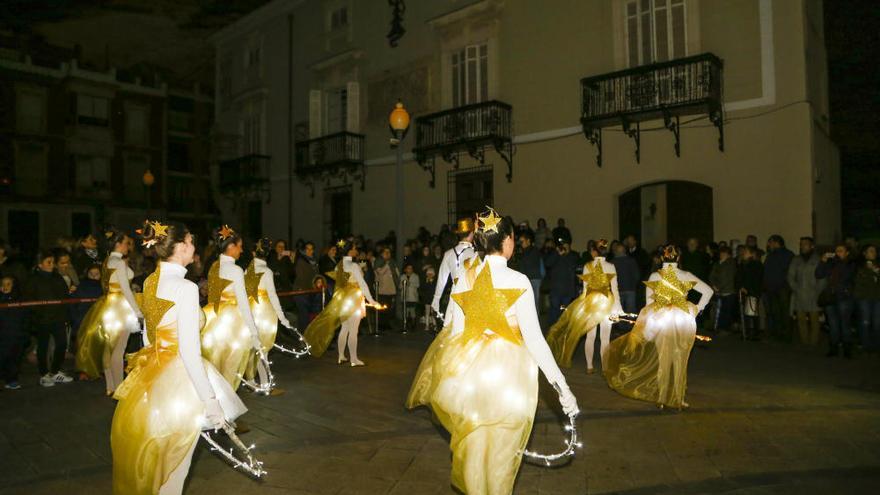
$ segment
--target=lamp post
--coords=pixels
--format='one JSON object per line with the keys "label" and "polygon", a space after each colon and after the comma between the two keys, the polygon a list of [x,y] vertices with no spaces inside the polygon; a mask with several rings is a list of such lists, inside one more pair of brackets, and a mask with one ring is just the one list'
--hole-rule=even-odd
{"label": "lamp post", "polygon": [[410,122],[410,115],[405,109],[402,102],[399,99],[389,117],[389,125],[392,135],[390,142],[391,146],[396,149],[396,199],[397,211],[396,234],[396,255],[401,264],[403,263],[404,225],[404,209],[403,166],[403,149],[401,145],[403,140],[406,136]]}
{"label": "lamp post", "polygon": [[149,217],[151,209],[151,189],[155,181],[155,177],[148,168],[142,176],[142,180],[145,187],[146,195],[147,207],[147,211],[146,216]]}

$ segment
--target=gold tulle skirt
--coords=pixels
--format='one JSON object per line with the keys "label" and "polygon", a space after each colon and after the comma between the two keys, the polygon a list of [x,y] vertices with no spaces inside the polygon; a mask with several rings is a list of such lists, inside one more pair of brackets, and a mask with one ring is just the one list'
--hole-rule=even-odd
{"label": "gold tulle skirt", "polygon": [[452,484],[468,495],[511,493],[522,458],[521,454],[530,436],[538,398],[538,369],[524,345],[517,345],[494,335],[485,335],[469,342],[463,342],[461,335],[453,336],[448,328],[440,332],[426,353],[415,376],[406,404],[409,409],[422,405],[429,406],[442,425],[450,432],[452,454]]}
{"label": "gold tulle skirt", "polygon": [[613,299],[600,292],[585,292],[568,306],[558,320],[551,328],[547,335],[547,342],[558,364],[567,368],[572,366],[572,358],[578,343],[582,337],[592,331],[605,319],[611,314]]}
{"label": "gold tulle skirt", "polygon": [[311,347],[311,356],[320,357],[325,353],[332,340],[336,330],[357,311],[365,315],[365,303],[362,291],[356,284],[350,284],[341,288],[337,286],[329,303],[315,318],[308,326],[304,333],[304,338]]}
{"label": "gold tulle skirt", "polygon": [[112,353],[116,345],[127,345],[119,341],[124,330],[137,331],[138,323],[136,314],[117,286],[113,284],[108,293],[98,299],[90,308],[80,325],[77,336],[76,366],[78,370],[84,373],[91,378],[97,378],[109,367]]}
{"label": "gold tulle skirt", "polygon": [[625,396],[675,408],[683,407],[687,385],[687,367],[696,332],[696,323],[692,315],[675,307],[665,307],[655,311],[649,305],[640,314],[632,330],[627,334],[611,342],[607,354],[607,364],[604,368],[607,381],[610,387]]}
{"label": "gold tulle skirt", "polygon": [[[277,335],[278,321],[278,317],[268,297],[268,292],[264,290],[259,290],[257,301],[251,300],[250,305],[257,329],[262,349],[267,355],[274,345]],[[245,376],[250,379],[254,377],[257,361],[255,352],[253,352],[248,362]]]}
{"label": "gold tulle skirt", "polygon": [[253,349],[251,333],[245,322],[234,297],[221,300],[218,311],[214,312],[213,305],[209,304],[203,308],[206,318],[206,323],[201,333],[202,354],[205,359],[212,364],[236,391],[239,387],[242,375],[245,371]]}
{"label": "gold tulle skirt", "polygon": [[[130,374],[113,395],[118,401],[111,427],[111,446],[113,458],[113,494],[118,495],[154,495],[186,457],[204,426],[204,407],[178,354],[176,328],[158,330],[158,339],[151,335],[151,345],[130,356],[129,365]],[[233,421],[247,410],[230,386],[211,364],[204,360],[205,371],[228,421]]]}

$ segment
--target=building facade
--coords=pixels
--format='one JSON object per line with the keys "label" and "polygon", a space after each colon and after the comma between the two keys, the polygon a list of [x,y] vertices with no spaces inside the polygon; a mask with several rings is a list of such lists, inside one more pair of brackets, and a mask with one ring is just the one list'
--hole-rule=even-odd
{"label": "building facade", "polygon": [[634,232],[649,246],[693,236],[725,240],[778,233],[793,241],[806,234],[828,243],[840,235],[839,155],[829,136],[827,78],[821,0],[741,0],[726,2],[691,0],[477,0],[408,3],[401,19],[406,32],[394,48],[386,38],[393,11],[386,1],[275,0],[215,35],[218,92],[216,96],[218,164],[228,178],[224,215],[268,235],[301,237],[325,242],[350,232],[378,238],[396,226],[395,152],[389,146],[388,116],[399,98],[414,118],[404,141],[405,236],[423,224],[431,230],[489,204],[520,221],[565,218],[579,249],[592,237],[617,238]]}
{"label": "building facade", "polygon": [[[79,237],[108,225],[133,230],[147,215],[182,220],[195,225],[216,223],[217,211],[210,194],[210,131],[213,120],[213,100],[196,87],[184,92],[173,91],[156,79],[147,82],[123,70],[80,67],[75,51],[41,44],[17,43],[15,38],[5,38],[0,54],[0,101],[4,109],[0,117],[0,235],[27,254],[52,245],[61,236]],[[154,180],[147,186],[149,174]]]}

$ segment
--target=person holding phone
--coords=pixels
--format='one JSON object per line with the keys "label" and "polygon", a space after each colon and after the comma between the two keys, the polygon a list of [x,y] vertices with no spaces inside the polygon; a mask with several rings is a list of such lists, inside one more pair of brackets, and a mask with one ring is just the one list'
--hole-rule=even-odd
{"label": "person holding phone", "polygon": [[849,359],[851,355],[851,343],[852,339],[850,326],[855,305],[855,300],[853,296],[853,289],[856,267],[851,258],[849,247],[844,243],[838,243],[832,252],[824,253],[821,263],[817,266],[815,274],[817,279],[823,279],[828,281],[827,289],[831,297],[829,303],[825,308],[826,318],[830,328],[828,357],[837,357],[842,349],[845,358]]}

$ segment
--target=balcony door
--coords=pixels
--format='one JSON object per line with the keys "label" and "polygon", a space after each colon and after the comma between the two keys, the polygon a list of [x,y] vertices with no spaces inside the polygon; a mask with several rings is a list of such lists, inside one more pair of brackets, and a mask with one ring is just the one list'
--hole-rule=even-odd
{"label": "balcony door", "polygon": [[352,194],[351,186],[342,186],[325,189],[324,200],[324,239],[329,245],[336,242],[340,239],[353,233]]}

